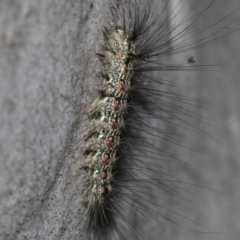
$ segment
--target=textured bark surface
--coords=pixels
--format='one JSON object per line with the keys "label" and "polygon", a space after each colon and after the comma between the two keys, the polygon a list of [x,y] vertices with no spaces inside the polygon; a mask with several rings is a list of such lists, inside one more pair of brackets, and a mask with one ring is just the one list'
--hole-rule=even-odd
{"label": "textured bark surface", "polygon": [[78,165],[80,140],[79,136],[81,117],[84,110],[85,102],[91,101],[90,97],[96,84],[94,77],[97,60],[95,54],[98,40],[101,13],[103,8],[99,2],[92,3],[91,1],[46,0],[42,1],[7,1],[0,1],[1,46],[0,51],[0,77],[1,81],[0,94],[0,107],[1,111],[0,122],[1,129],[0,140],[1,163],[0,174],[0,214],[1,218],[0,239],[81,239],[82,211],[79,169]]}
{"label": "textured bark surface", "polygon": [[[96,94],[97,85],[96,81],[99,64],[95,54],[101,43],[101,29],[104,10],[103,1],[71,0],[0,0],[0,7],[0,239],[6,240],[15,239],[83,239],[83,208],[81,194],[81,183],[83,179],[78,163],[80,157],[81,133],[84,127],[83,121],[84,109],[87,103],[91,102]],[[194,220],[204,222],[212,229],[223,234],[203,234],[199,235],[184,228],[179,228],[174,224],[168,227],[167,221],[156,223],[149,231],[149,239],[175,239],[179,240],[190,239],[237,239],[240,235],[239,227],[240,197],[239,179],[240,165],[240,145],[239,70],[239,57],[240,53],[239,34],[236,33],[195,54],[197,61],[209,63],[224,63],[217,72],[180,73],[167,73],[169,78],[176,81],[181,94],[216,104],[217,114],[197,107],[197,114],[216,127],[205,128],[208,134],[219,140],[217,141],[205,134],[194,134],[187,136],[189,147],[196,148],[201,152],[195,160],[196,153],[181,151],[182,160],[186,158],[198,169],[199,176],[188,174],[185,178],[187,182],[198,182],[198,177],[201,176],[201,185],[223,192],[196,191],[197,196],[207,202],[201,211],[193,211],[199,206],[193,206],[189,209],[182,209],[181,212],[192,211]],[[224,1],[220,0],[212,9],[208,20],[204,19],[203,24],[220,19],[235,8],[237,1]],[[169,201],[169,209],[182,208],[177,203]],[[195,4],[189,0],[190,7]],[[176,168],[175,172],[184,171]],[[182,56],[187,59],[188,54]],[[192,124],[199,124],[197,120]]]}

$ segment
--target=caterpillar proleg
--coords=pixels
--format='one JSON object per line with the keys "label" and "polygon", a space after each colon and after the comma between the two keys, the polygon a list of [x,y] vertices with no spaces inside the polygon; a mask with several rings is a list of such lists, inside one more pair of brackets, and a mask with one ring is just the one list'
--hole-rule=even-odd
{"label": "caterpillar proleg", "polygon": [[[195,183],[182,180],[181,174],[195,174],[191,164],[196,160],[183,159],[177,150],[190,152],[188,156],[196,156],[199,150],[190,145],[187,140],[183,140],[188,133],[202,134],[209,138],[215,139],[206,131],[204,126],[209,127],[208,121],[199,117],[192,109],[207,109],[208,105],[198,99],[183,95],[174,88],[181,77],[181,72],[188,72],[190,77],[193,70],[201,72],[211,70],[215,67],[195,58],[195,51],[209,46],[236,31],[236,29],[229,27],[231,22],[225,23],[223,18],[208,25],[203,29],[197,30],[197,24],[205,18],[215,1],[211,1],[202,8],[195,7],[191,8],[186,7],[185,2],[166,1],[134,0],[109,0],[106,4],[106,11],[107,19],[103,29],[103,40],[101,49],[97,54],[102,65],[101,76],[99,80],[99,97],[86,108],[87,122],[83,137],[86,143],[82,147],[84,158],[81,163],[81,168],[87,169],[88,185],[86,192],[86,207],[87,239],[161,239],[160,234],[165,228],[165,224],[173,224],[184,230],[195,232],[200,239],[204,235],[208,240],[213,235],[219,233],[210,229],[205,223],[191,217],[175,208],[168,208],[168,202],[173,201],[176,206],[183,205],[187,213],[192,210],[197,202],[204,203],[200,196],[194,196],[190,189],[193,185],[197,189],[203,188]],[[168,79],[171,75],[176,77],[175,71],[180,73],[177,79]],[[179,172],[171,172],[172,164]]]}

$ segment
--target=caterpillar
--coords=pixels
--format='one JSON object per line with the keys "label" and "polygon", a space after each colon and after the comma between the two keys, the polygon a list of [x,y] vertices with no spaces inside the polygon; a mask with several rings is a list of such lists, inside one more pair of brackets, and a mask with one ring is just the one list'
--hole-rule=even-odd
{"label": "caterpillar", "polygon": [[[201,31],[194,32],[194,28],[198,21],[203,18],[209,8],[214,4],[213,0],[204,9],[192,14],[188,12],[179,22],[174,22],[184,5],[180,4],[168,16],[164,16],[171,5],[170,1],[120,0],[116,1],[109,1],[106,5],[108,19],[106,24],[103,28],[103,42],[101,51],[97,55],[102,65],[99,92],[99,97],[86,108],[87,126],[83,136],[85,143],[82,147],[84,158],[81,163],[81,169],[87,170],[88,178],[88,185],[86,193],[86,205],[87,239],[159,239],[158,234],[150,234],[149,222],[155,222],[159,223],[161,219],[185,228],[188,224],[196,231],[204,233],[213,233],[207,226],[176,211],[166,208],[166,202],[172,197],[177,201],[182,203],[193,204],[188,194],[188,189],[181,187],[191,185],[191,183],[185,183],[175,176],[171,175],[166,167],[171,168],[171,164],[190,169],[187,163],[173,152],[166,148],[163,143],[170,143],[174,146],[194,151],[180,140],[182,136],[181,131],[193,131],[197,134],[209,135],[205,131],[191,124],[191,120],[197,120],[198,116],[188,109],[194,107],[205,108],[204,104],[196,99],[191,99],[175,92],[171,82],[164,79],[163,71],[197,71],[208,70],[212,67],[206,64],[197,65],[195,56],[180,60],[184,63],[169,63],[169,59],[183,53],[207,46],[216,40],[235,31],[231,29],[226,33],[214,23],[208,28],[214,30],[193,44],[186,41],[203,32]],[[143,227],[139,228],[135,222],[128,219],[128,211],[132,211]],[[171,218],[165,213],[171,214]],[[204,123],[204,119],[199,121]]]}

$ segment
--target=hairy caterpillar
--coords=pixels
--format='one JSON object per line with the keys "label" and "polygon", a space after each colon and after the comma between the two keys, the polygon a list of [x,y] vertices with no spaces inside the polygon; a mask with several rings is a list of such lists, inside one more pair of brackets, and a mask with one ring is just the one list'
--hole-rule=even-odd
{"label": "hairy caterpillar", "polygon": [[[87,168],[90,178],[90,186],[88,192],[87,209],[90,214],[89,220],[90,224],[89,232],[92,228],[94,233],[89,233],[90,239],[158,239],[156,234],[154,238],[148,236],[148,222],[155,222],[158,218],[166,219],[187,228],[181,221],[189,222],[196,231],[212,233],[206,226],[174,210],[168,209],[164,205],[167,199],[161,199],[161,194],[175,197],[178,201],[192,202],[186,195],[187,189],[181,189],[181,180],[171,175],[165,167],[169,165],[164,162],[169,161],[175,164],[185,161],[159,143],[169,142],[176,146],[182,146],[185,151],[187,147],[182,143],[176,131],[178,128],[199,133],[205,132],[200,128],[194,126],[184,118],[197,119],[197,115],[186,107],[190,106],[201,105],[199,101],[175,93],[171,88],[171,83],[164,79],[160,71],[191,70],[208,70],[208,65],[188,65],[196,62],[195,58],[191,57],[175,64],[165,62],[169,57],[194,49],[201,48],[211,43],[209,36],[218,36],[219,31],[224,37],[223,29],[218,29],[201,38],[198,42],[190,44],[187,40],[200,33],[194,31],[194,27],[197,22],[206,12],[213,2],[204,9],[192,15],[187,13],[179,23],[175,23],[175,28],[173,28],[176,13],[181,10],[182,5],[167,17],[163,17],[164,13],[169,6],[169,1],[163,1],[157,4],[157,11],[154,11],[154,4],[149,1],[133,0],[135,1],[122,0],[118,1],[110,1],[108,7],[110,15],[109,23],[104,30],[104,47],[98,55],[103,64],[102,76],[100,89],[101,95],[86,111],[89,117],[89,126],[84,136],[87,145],[82,149],[87,158],[82,167]],[[129,209],[135,212],[136,218],[140,218],[143,229],[136,228],[134,222],[128,219],[128,213]],[[173,220],[165,215],[166,210],[180,219],[179,221]],[[226,34],[236,31],[231,29]],[[213,24],[210,29],[214,29],[215,24]],[[188,164],[183,164],[184,168]]]}

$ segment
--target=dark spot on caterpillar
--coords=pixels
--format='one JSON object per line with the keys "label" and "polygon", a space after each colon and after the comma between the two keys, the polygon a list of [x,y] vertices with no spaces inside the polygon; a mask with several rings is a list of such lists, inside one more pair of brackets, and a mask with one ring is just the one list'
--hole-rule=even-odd
{"label": "dark spot on caterpillar", "polygon": [[101,176],[103,178],[101,179],[106,179],[107,177],[107,175],[104,171]]}

